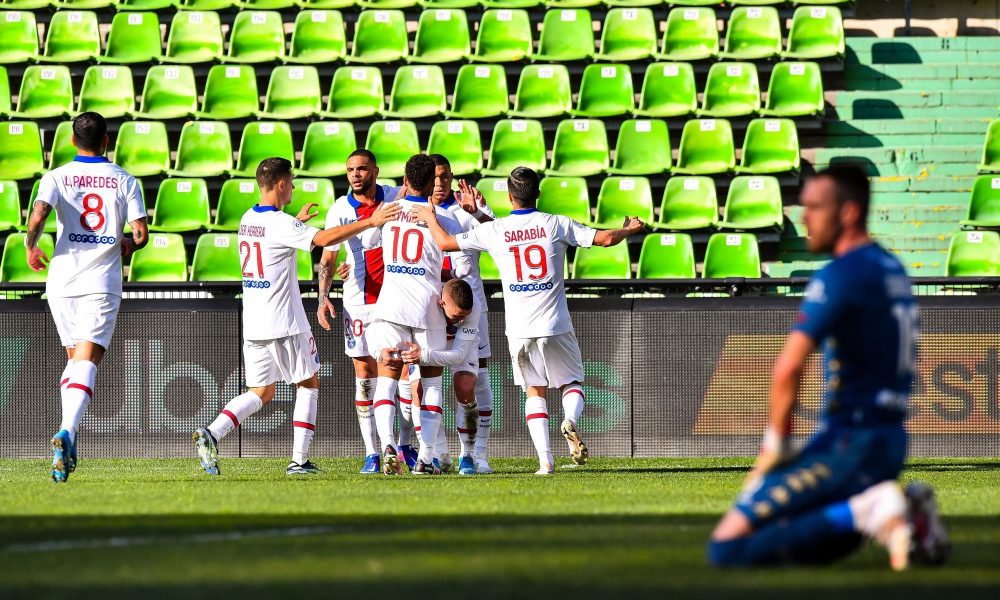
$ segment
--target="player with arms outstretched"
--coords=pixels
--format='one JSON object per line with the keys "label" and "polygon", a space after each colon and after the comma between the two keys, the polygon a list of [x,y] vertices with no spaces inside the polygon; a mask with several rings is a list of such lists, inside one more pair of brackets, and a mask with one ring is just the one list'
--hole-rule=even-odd
{"label": "player with arms outstretched", "polygon": [[[918,319],[911,283],[899,261],[869,237],[866,222],[870,199],[869,182],[862,168],[850,165],[837,165],[817,174],[805,184],[801,196],[810,250],[835,256],[809,283],[798,318],[774,367],[770,399],[770,421],[757,462],[733,508],[723,518],[714,531],[708,550],[710,563],[719,566],[753,566],[784,562],[825,563],[850,554],[867,535],[887,549],[893,570],[907,568],[912,550],[919,557],[938,562],[947,552],[947,539],[929,486],[911,483],[904,494],[896,483],[906,457],[907,435],[903,426],[914,373]],[[805,365],[810,353],[823,346],[828,388],[820,429],[799,453],[792,452],[788,439]]]}
{"label": "player with arms outstretched", "polygon": [[[52,438],[53,456],[51,475],[55,482],[64,482],[77,466],[77,440],[80,423],[92,397],[97,368],[108,348],[114,332],[122,291],[122,258],[145,246],[148,240],[146,214],[138,181],[104,157],[108,144],[106,120],[95,112],[84,112],[73,121],[72,143],[79,153],[72,162],[46,173],[41,179],[25,237],[28,265],[35,271],[48,270],[46,292],[50,309],[62,344],[66,350],[68,361],[60,379],[62,418],[60,429]],[[56,243],[51,261],[38,245],[46,220],[54,208],[58,224]],[[131,226],[132,237],[123,237],[125,223]]]}
{"label": "player with arms outstretched", "polygon": [[219,475],[217,443],[227,434],[273,399],[277,380],[296,385],[296,399],[293,415],[293,455],[285,473],[289,475],[302,475],[320,472],[307,457],[315,429],[320,359],[302,303],[297,279],[296,250],[310,251],[315,246],[326,246],[343,241],[369,228],[378,226],[397,215],[400,208],[389,205],[380,206],[368,218],[321,231],[302,222],[314,215],[300,213],[299,218],[284,213],[282,209],[290,203],[294,187],[291,162],[283,158],[267,158],[258,165],[256,177],[261,193],[260,202],[247,211],[241,220],[238,234],[243,290],[243,350],[248,391],[230,401],[208,428],[198,428],[193,435],[201,465],[209,475]]}
{"label": "player with arms outstretched", "polygon": [[598,231],[562,216],[539,212],[535,206],[539,193],[539,176],[531,169],[520,167],[514,169],[508,179],[508,195],[514,209],[510,215],[483,225],[455,237],[435,223],[433,211],[418,210],[416,214],[427,222],[439,247],[446,251],[476,250],[489,252],[499,268],[504,290],[506,326],[515,382],[526,392],[525,412],[528,428],[540,460],[539,475],[554,472],[554,462],[549,443],[548,415],[545,397],[548,388],[561,389],[564,414],[561,431],[569,446],[574,463],[586,464],[589,452],[579,435],[577,423],[584,407],[582,358],[566,302],[563,272],[567,247],[613,246],[624,241],[629,235],[643,231],[644,225],[638,218],[628,218],[623,229]]}

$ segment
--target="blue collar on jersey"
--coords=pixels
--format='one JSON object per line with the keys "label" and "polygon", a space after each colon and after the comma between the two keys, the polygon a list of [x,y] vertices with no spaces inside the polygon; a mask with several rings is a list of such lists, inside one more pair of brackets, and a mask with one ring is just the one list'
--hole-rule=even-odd
{"label": "blue collar on jersey", "polygon": [[453,191],[446,200],[439,205],[442,208],[449,208],[455,204],[457,200]]}
{"label": "blue collar on jersey", "polygon": [[531,207],[533,208],[525,208],[512,210],[510,214],[515,215],[520,215],[529,214],[535,212],[537,212],[537,208]]}
{"label": "blue collar on jersey", "polygon": [[404,199],[413,202],[424,203],[428,202],[428,199],[422,197],[410,195],[406,195]]}
{"label": "blue collar on jersey", "polygon": [[106,163],[111,162],[104,156],[86,156],[78,155],[73,159],[75,162],[88,163]]}
{"label": "blue collar on jersey", "polygon": [[[362,206],[361,202],[355,199],[353,194],[353,190],[349,190],[347,196],[347,201],[355,211]],[[375,202],[378,203],[384,201],[384,190],[383,186],[376,184]]]}
{"label": "blue collar on jersey", "polygon": [[274,206],[262,206],[258,204],[252,207],[252,211],[253,210],[258,213],[273,212],[278,212],[278,208]]}

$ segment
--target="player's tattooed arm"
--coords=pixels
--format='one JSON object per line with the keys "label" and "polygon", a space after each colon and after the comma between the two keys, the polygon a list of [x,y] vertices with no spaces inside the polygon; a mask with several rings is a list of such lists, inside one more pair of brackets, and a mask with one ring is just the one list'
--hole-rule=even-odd
{"label": "player's tattooed arm", "polygon": [[319,265],[319,287],[318,292],[319,302],[317,312],[317,319],[320,325],[327,331],[331,330],[331,325],[330,321],[335,315],[335,310],[329,298],[329,293],[332,282],[333,272],[333,266],[336,261],[337,253],[324,250]]}
{"label": "player's tattooed arm", "polygon": [[436,213],[432,206],[428,204],[414,206],[411,210],[411,216],[426,223],[437,245],[444,251],[455,251],[460,250],[456,239],[442,228],[437,219]]}
{"label": "player's tattooed arm", "polygon": [[593,245],[606,247],[617,245],[626,239],[631,235],[639,233],[645,230],[645,224],[637,217],[626,217],[623,227],[620,229],[598,231],[594,238]]}
{"label": "player's tattooed arm", "polygon": [[33,206],[32,212],[29,218],[27,231],[25,235],[24,241],[26,249],[26,256],[29,267],[34,271],[41,271],[45,269],[48,263],[49,258],[45,252],[37,245],[43,231],[45,223],[53,207],[46,202],[36,201]]}
{"label": "player's tattooed arm", "polygon": [[380,227],[385,223],[396,218],[401,211],[401,207],[397,202],[387,203],[383,202],[369,218],[348,224],[334,227],[317,232],[313,239],[313,244],[317,246],[327,246],[340,243],[373,227]]}
{"label": "player's tattooed arm", "polygon": [[132,237],[123,237],[121,242],[122,248],[122,256],[126,258],[130,257],[134,252],[141,249],[147,245],[149,238],[148,224],[146,218],[141,218],[130,222],[130,226],[132,233]]}

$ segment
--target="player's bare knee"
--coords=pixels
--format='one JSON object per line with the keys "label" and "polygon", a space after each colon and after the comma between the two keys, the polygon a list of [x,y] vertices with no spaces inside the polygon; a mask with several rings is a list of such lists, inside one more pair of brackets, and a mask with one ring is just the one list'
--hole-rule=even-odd
{"label": "player's bare knee", "polygon": [[354,358],[353,361],[355,376],[362,379],[370,379],[378,376],[378,369],[376,361],[370,357],[363,358]]}
{"label": "player's bare knee", "polygon": [[712,541],[728,541],[747,536],[753,532],[752,526],[748,518],[742,513],[734,509],[727,512],[720,521],[713,532],[711,537]]}
{"label": "player's bare knee", "polygon": [[474,401],[477,375],[469,372],[459,372],[454,374],[453,378],[454,390],[457,401],[462,404],[468,404]]}
{"label": "player's bare knee", "polygon": [[296,387],[298,388],[317,389],[319,386],[319,377],[317,372],[309,378],[300,382],[296,383]]}

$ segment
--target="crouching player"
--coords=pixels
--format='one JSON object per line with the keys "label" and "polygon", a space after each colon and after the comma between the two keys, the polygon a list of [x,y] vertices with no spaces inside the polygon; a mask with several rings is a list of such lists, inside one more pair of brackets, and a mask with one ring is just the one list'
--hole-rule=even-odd
{"label": "crouching player", "polygon": [[[801,198],[811,251],[832,254],[836,258],[809,282],[799,317],[774,368],[770,402],[770,421],[757,462],[735,504],[716,527],[708,548],[709,560],[715,566],[750,566],[786,562],[809,563],[828,562],[850,554],[867,535],[888,550],[892,569],[906,569],[912,555],[934,562],[944,559],[949,544],[929,486],[911,483],[904,496],[897,481],[906,456],[907,436],[903,426],[914,370],[918,317],[910,281],[899,261],[868,237],[866,220],[869,204],[869,183],[862,169],[844,164],[819,173],[804,185]],[[789,451],[788,437],[806,359],[821,344],[824,348],[828,389],[820,430],[798,454]]]}

